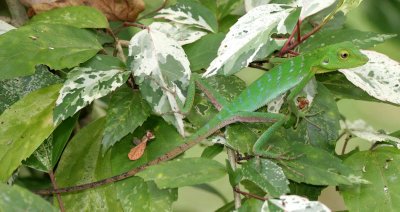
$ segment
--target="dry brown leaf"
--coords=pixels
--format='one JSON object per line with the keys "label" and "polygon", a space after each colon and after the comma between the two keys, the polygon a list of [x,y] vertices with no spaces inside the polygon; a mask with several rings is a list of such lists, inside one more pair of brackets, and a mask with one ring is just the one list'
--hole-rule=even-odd
{"label": "dry brown leaf", "polygon": [[28,6],[31,6],[33,11],[36,13],[40,13],[46,11],[58,8],[69,6],[75,6],[82,5],[91,6],[96,8],[104,13],[108,20],[115,21],[125,21],[134,22],[141,11],[142,12],[144,9],[144,4],[143,0],[56,0],[58,1],[50,0],[21,0],[22,3]]}
{"label": "dry brown leaf", "polygon": [[128,158],[131,160],[136,160],[140,158],[143,154],[147,144],[147,141],[143,142],[142,142],[136,146],[131,149],[128,155]]}

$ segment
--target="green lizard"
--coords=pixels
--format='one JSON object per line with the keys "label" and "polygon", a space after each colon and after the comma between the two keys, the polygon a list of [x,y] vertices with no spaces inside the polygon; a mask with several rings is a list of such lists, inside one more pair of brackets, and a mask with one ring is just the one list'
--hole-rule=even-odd
{"label": "green lizard", "polygon": [[238,96],[230,103],[225,100],[198,77],[194,76],[188,90],[187,103],[184,108],[181,102],[179,105],[184,110],[188,110],[193,102],[195,86],[193,81],[196,81],[198,86],[205,92],[208,97],[213,96],[212,100],[214,104],[220,110],[218,114],[196,132],[187,138],[185,143],[158,158],[125,173],[100,181],[68,188],[37,193],[44,194],[59,192],[68,192],[80,190],[124,179],[128,177],[132,176],[148,167],[173,158],[187,150],[218,130],[234,122],[275,122],[258,139],[253,147],[253,152],[255,156],[276,157],[263,150],[266,143],[273,133],[287,121],[289,116],[281,114],[257,112],[254,111],[265,105],[278,96],[288,91],[291,91],[287,98],[290,110],[298,117],[304,117],[305,114],[298,110],[293,100],[315,74],[330,72],[338,69],[351,68],[363,65],[368,61],[368,58],[360,52],[356,46],[350,42],[343,42],[318,49],[312,52],[300,55],[289,59],[267,72],[249,86]]}

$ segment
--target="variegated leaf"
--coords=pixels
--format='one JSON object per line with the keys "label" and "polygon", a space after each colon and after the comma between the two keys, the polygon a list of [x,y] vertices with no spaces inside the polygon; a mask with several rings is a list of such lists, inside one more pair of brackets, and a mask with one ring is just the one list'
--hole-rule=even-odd
{"label": "variegated leaf", "polygon": [[181,45],[183,45],[195,42],[203,36],[207,34],[207,32],[198,29],[186,24],[182,24],[174,22],[153,22],[149,27],[165,34],[169,37],[175,40]]}
{"label": "variegated leaf", "polygon": [[244,4],[246,12],[247,12],[256,7],[267,4],[271,2],[271,0],[244,0]]}
{"label": "variegated leaf", "polygon": [[163,9],[159,11],[155,18],[162,18],[173,21],[178,23],[190,25],[203,29],[213,32],[217,32],[218,25],[216,19],[211,11],[207,8],[197,3],[193,2],[180,2],[167,8]]}
{"label": "variegated leaf", "polygon": [[330,6],[334,3],[335,3],[335,0],[322,0],[324,1],[318,0],[296,0],[290,5],[294,6],[298,6],[302,8],[300,16],[300,19],[305,19],[305,18],[317,13],[318,12]]}
{"label": "variegated leaf", "polygon": [[265,201],[261,211],[263,212],[272,211],[307,211],[312,212],[310,211],[327,212],[331,212],[331,211],[327,206],[322,203],[318,201],[310,201],[306,198],[300,196],[294,195],[283,195],[278,199],[271,199],[267,201]]}
{"label": "variegated leaf", "polygon": [[149,30],[144,30],[138,33],[131,39],[129,49],[129,58],[130,68],[134,75],[136,83],[140,86],[140,90],[143,96],[150,105],[155,113],[161,114],[166,121],[173,124],[178,130],[181,135],[184,135],[183,120],[183,116],[180,111],[177,101],[184,102],[186,98],[185,96],[186,90],[189,84],[190,74],[189,62],[185,53],[179,43],[156,30],[151,29]]}
{"label": "variegated leaf", "polygon": [[363,120],[359,119],[352,122],[347,120],[345,122],[341,121],[340,120],[341,129],[355,136],[366,140],[372,143],[374,143],[380,141],[385,141],[389,140],[397,143],[397,147],[400,148],[400,139],[393,136],[391,136],[383,132],[379,132],[374,129]]}
{"label": "variegated leaf", "polygon": [[391,59],[387,56],[378,52],[372,51],[363,50],[362,53],[366,55],[369,59],[368,63],[363,66],[351,69],[343,69],[338,71],[342,72],[348,80],[365,91],[370,95],[380,100],[385,101],[392,102],[390,103],[400,104],[400,63],[396,61]]}
{"label": "variegated leaf", "polygon": [[130,73],[128,72],[123,72],[117,69],[105,70],[99,70],[88,68],[77,67],[68,74],[68,78],[60,92],[60,94],[56,102],[56,106],[54,110],[54,121],[56,124],[71,116],[94,100],[103,97],[125,83]]}
{"label": "variegated leaf", "polygon": [[351,10],[359,6],[359,4],[364,0],[340,0],[339,3],[340,5],[341,3],[339,10],[343,12],[345,14],[346,14]]}
{"label": "variegated leaf", "polygon": [[[258,59],[262,59],[277,49],[283,44],[284,40],[278,41],[271,39],[270,35],[275,32],[280,33],[287,33],[292,31],[296,21],[289,23],[285,23],[286,18],[292,13],[298,15],[299,15],[299,11],[292,8],[277,4],[267,4],[255,8],[239,19],[237,23],[233,25],[223,41],[222,42],[218,51],[218,56],[210,64],[203,76],[208,77],[212,76],[218,73],[225,75],[230,75],[235,73],[246,66],[251,62]],[[297,21],[297,18],[292,19]]]}

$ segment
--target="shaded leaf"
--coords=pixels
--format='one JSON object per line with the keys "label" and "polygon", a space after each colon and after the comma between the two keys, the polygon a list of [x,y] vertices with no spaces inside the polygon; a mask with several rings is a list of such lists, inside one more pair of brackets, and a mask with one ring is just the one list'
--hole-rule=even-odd
{"label": "shaded leaf", "polygon": [[98,54],[92,58],[79,66],[83,67],[92,68],[92,69],[101,70],[118,69],[125,70],[126,68],[126,66],[119,58],[109,55]]}
{"label": "shaded leaf", "polygon": [[31,92],[41,88],[46,87],[50,85],[58,83],[62,83],[64,81],[54,75],[50,72],[47,67],[41,65],[36,67],[36,71],[34,75],[22,77],[19,77],[14,79],[4,80],[0,81],[0,114],[7,108],[24,96]]}
{"label": "shaded leaf", "polygon": [[186,1],[187,2],[179,2],[174,5],[163,9],[158,12],[155,18],[162,18],[173,21],[178,23],[190,25],[203,29],[213,32],[217,32],[217,28],[218,26],[217,21],[213,13],[207,8],[198,3]]}
{"label": "shaded leaf", "polygon": [[183,47],[188,57],[190,64],[191,71],[192,70],[199,70],[203,68],[207,68],[211,62],[217,55],[217,51],[225,35],[221,33],[216,33],[218,34],[210,34],[206,35],[196,42],[188,45],[186,45]]}
{"label": "shaded leaf", "polygon": [[52,132],[55,128],[52,121],[52,113],[56,97],[61,86],[57,84],[34,91],[27,95],[7,109],[3,113],[0,117],[0,145],[0,181],[6,181],[12,173],[21,163],[21,161],[29,157]]}
{"label": "shaded leaf", "polygon": [[357,86],[364,90],[369,94],[374,97],[383,101],[386,101],[397,104],[400,104],[400,63],[396,61],[391,59],[387,56],[378,52],[363,50],[362,53],[368,56],[369,60],[368,63],[360,67],[355,68],[351,69],[344,69],[338,70],[345,75],[347,79]]}
{"label": "shaded leaf", "polygon": [[391,147],[380,147],[371,151],[363,151],[354,153],[345,159],[345,164],[356,170],[362,177],[370,182],[369,184],[365,184],[349,186],[340,186],[339,189],[344,199],[346,205],[349,211],[396,211],[400,206],[400,178],[398,177],[400,166],[400,152],[398,149]]}
{"label": "shaded leaf", "polygon": [[216,156],[224,150],[224,146],[219,144],[214,144],[214,145],[206,147],[203,151],[201,155],[201,157],[202,157],[210,159],[214,158]]}
{"label": "shaded leaf", "polygon": [[279,47],[278,43],[270,37],[272,33],[286,33],[291,32],[297,20],[285,23],[286,18],[290,16],[291,13],[298,16],[300,11],[292,8],[276,4],[267,4],[255,8],[243,16],[233,25],[218,49],[218,56],[210,64],[203,76],[205,77],[209,77],[216,74],[230,75],[235,73],[248,65],[252,61],[266,57]]}
{"label": "shaded leaf", "polygon": [[128,58],[129,68],[135,77],[135,81],[139,86],[144,99],[149,103],[155,113],[161,114],[166,121],[173,124],[177,129],[181,135],[184,135],[183,120],[183,115],[181,114],[178,102],[185,102],[186,90],[189,84],[190,74],[189,62],[181,46],[175,41],[164,34],[155,30],[143,30],[135,35],[130,41],[129,50],[129,60]]}
{"label": "shaded leaf", "polygon": [[[153,210],[162,208],[169,208],[177,196],[176,191],[172,190],[158,190],[154,184],[143,182],[139,177],[133,177],[123,181],[110,184],[79,192],[64,194],[62,196],[63,201],[67,210],[76,211],[95,211],[100,210],[111,211],[128,210],[148,208],[145,210]],[[121,163],[111,159],[113,158],[111,150],[104,155],[101,152],[101,141],[105,124],[105,119],[101,118],[83,128],[70,142],[63,155],[57,169],[56,176],[58,185],[61,187],[91,182],[107,178],[123,171],[119,168],[123,164],[130,164],[126,154],[120,156],[124,157],[125,161]],[[78,172],[71,172],[71,170],[82,170]],[[116,168],[116,172],[113,172],[112,167]]]}
{"label": "shaded leaf", "polygon": [[116,92],[112,95],[107,113],[107,119],[102,142],[103,148],[103,152],[106,152],[109,148],[128,134],[133,132],[137,127],[142,125],[145,120],[150,116],[151,109],[147,104],[142,98],[139,92],[134,91],[126,86],[122,86],[121,88],[116,90]]}
{"label": "shaded leaf", "polygon": [[60,24],[73,26],[79,28],[108,28],[109,26],[108,22],[105,16],[101,12],[97,10],[92,7],[84,6],[73,6],[67,7],[59,8],[35,15],[30,21],[29,24],[34,24],[38,23],[45,24]]}
{"label": "shaded leaf", "polygon": [[210,159],[202,158],[185,158],[181,159],[177,159],[172,161],[168,161],[163,163],[152,166],[143,171],[136,175],[141,177],[146,181],[152,180],[156,183],[159,188],[173,188],[205,183],[216,180],[222,177],[226,174],[225,167],[221,164],[216,161]]}
{"label": "shaded leaf", "polygon": [[326,188],[326,186],[319,186],[302,183],[297,183],[293,181],[290,181],[289,187],[290,189],[290,194],[292,194],[306,197],[311,200],[318,200],[318,198],[321,194],[322,190]]}
{"label": "shaded leaf", "polygon": [[77,115],[70,118],[61,123],[46,140],[45,142],[40,145],[30,157],[23,162],[24,165],[43,172],[48,172],[53,170],[56,165],[73,130],[77,120],[79,119]]}
{"label": "shaded leaf", "polygon": [[56,102],[56,106],[54,110],[54,122],[57,123],[71,116],[94,100],[106,95],[125,83],[130,73],[128,72],[123,72],[117,69],[105,70],[98,70],[90,68],[85,68],[77,67],[68,73],[68,77],[61,90],[58,98]]}
{"label": "shaded leaf", "polygon": [[[96,54],[102,47],[93,35],[93,34],[83,29],[79,29],[71,26],[48,24],[35,24],[21,27],[15,30],[12,30],[0,36],[0,62],[2,66],[0,69],[0,80],[33,74],[35,71],[35,65],[44,64],[49,66],[53,69],[71,68],[87,60]],[[20,48],[15,48],[16,45]]]}
{"label": "shaded leaf", "polygon": [[289,188],[288,186],[289,182],[285,176],[281,167],[280,167],[273,162],[269,160],[260,158],[259,160],[255,159],[250,160],[242,165],[240,170],[242,174],[242,179],[250,180],[257,185],[267,193],[271,196],[278,197],[284,194],[289,192]]}
{"label": "shaded leaf", "polygon": [[34,194],[27,190],[17,185],[9,186],[0,182],[0,210],[3,211],[28,211],[26,210],[33,211],[60,211],[54,207],[47,201],[39,196]]}
{"label": "shaded leaf", "polygon": [[238,212],[242,212],[257,211],[261,211],[262,205],[263,207],[263,202],[257,199],[251,198],[249,198],[245,200],[242,205],[238,210]]}
{"label": "shaded leaf", "polygon": [[148,27],[150,28],[161,32],[165,34],[169,37],[175,40],[181,45],[185,45],[191,43],[192,43],[198,40],[203,36],[207,34],[207,32],[200,30],[196,28],[191,25],[182,24],[173,22],[154,22]]}

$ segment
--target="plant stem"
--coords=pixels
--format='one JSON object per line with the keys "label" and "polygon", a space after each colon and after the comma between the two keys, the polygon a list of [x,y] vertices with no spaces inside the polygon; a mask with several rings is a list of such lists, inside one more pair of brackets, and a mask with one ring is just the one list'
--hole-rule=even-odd
{"label": "plant stem", "polygon": [[235,193],[241,194],[245,196],[253,198],[264,201],[268,200],[268,198],[262,197],[257,195],[242,191],[238,189],[234,191],[237,192]]}
{"label": "plant stem", "polygon": [[[57,193],[56,195],[58,203],[59,203],[60,210],[61,212],[65,212],[64,204],[63,203],[61,198],[61,194]],[[50,170],[48,174],[49,174],[51,181],[52,184],[54,189],[57,189],[57,186],[53,170]]]}
{"label": "plant stem", "polygon": [[28,19],[28,15],[27,17],[26,11],[23,5],[17,0],[6,0],[6,2],[7,4],[13,20],[12,21],[13,25],[18,26],[16,27],[23,25]]}
{"label": "plant stem", "polygon": [[[235,191],[240,190],[239,185],[237,185],[233,187],[233,192],[235,208],[236,210],[240,208],[241,206],[241,200],[240,193],[239,193]],[[227,148],[228,159],[233,170],[234,172],[236,169],[236,162],[235,151],[229,148]]]}

